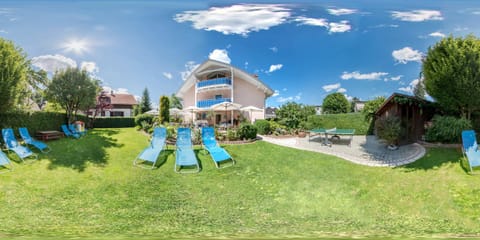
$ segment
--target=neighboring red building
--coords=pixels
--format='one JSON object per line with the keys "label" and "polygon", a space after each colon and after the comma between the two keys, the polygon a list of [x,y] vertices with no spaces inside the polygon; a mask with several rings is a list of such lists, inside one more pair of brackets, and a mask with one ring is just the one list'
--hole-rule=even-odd
{"label": "neighboring red building", "polygon": [[[130,94],[126,93],[103,93],[99,97],[99,101],[109,106],[103,109],[98,115],[104,117],[131,117],[134,115],[133,112],[134,107],[138,104],[134,96]],[[88,113],[89,116],[92,116],[96,109],[91,109]]]}

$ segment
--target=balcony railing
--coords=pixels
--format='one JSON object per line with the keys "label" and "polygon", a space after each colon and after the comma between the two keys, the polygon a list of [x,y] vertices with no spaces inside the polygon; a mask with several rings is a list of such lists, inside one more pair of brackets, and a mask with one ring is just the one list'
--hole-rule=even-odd
{"label": "balcony railing", "polygon": [[216,79],[206,80],[198,82],[197,84],[197,88],[208,87],[208,86],[219,85],[231,85],[231,79],[227,78],[218,78]]}
{"label": "balcony railing", "polygon": [[207,108],[212,106],[212,105],[224,102],[231,102],[231,98],[220,98],[216,99],[209,99],[201,100],[197,101],[197,107],[200,108]]}

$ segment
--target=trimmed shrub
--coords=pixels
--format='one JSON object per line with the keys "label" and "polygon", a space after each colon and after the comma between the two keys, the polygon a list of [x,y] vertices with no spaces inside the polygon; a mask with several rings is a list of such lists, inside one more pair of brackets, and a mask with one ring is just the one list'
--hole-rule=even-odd
{"label": "trimmed shrub", "polygon": [[[34,132],[45,130],[56,130],[61,131],[60,126],[66,123],[66,114],[62,113],[52,112],[29,112],[15,111],[17,112],[0,113],[0,128],[13,128],[16,133],[15,129],[22,127],[26,127],[32,135],[36,133]],[[76,119],[88,123],[86,116],[79,115]]]}
{"label": "trimmed shrub", "polygon": [[375,123],[376,132],[379,138],[385,140],[389,144],[394,145],[398,144],[398,141],[400,137],[402,129],[401,126],[401,119],[395,116],[389,116],[387,117],[382,117],[376,120]]}
{"label": "trimmed shrub", "polygon": [[265,135],[266,135],[271,133],[270,122],[267,120],[256,120],[254,124],[257,129],[258,133],[258,134]]}
{"label": "trimmed shrub", "polygon": [[96,118],[94,123],[94,127],[97,128],[121,128],[134,127],[135,125],[135,118],[131,117],[112,117],[108,118]]}
{"label": "trimmed shrub", "polygon": [[229,141],[233,141],[238,140],[238,132],[236,130],[232,129],[228,129],[227,132],[226,136]]}
{"label": "trimmed shrub", "polygon": [[140,114],[135,117],[135,125],[138,126],[142,126],[142,122],[146,122],[146,123],[151,125],[153,124],[154,116],[149,114]]}
{"label": "trimmed shrub", "polygon": [[430,142],[455,143],[461,142],[461,131],[468,129],[472,129],[472,123],[468,120],[464,118],[457,118],[450,116],[442,116],[436,115],[432,120],[432,124],[426,131],[426,140]]}
{"label": "trimmed shrub", "polygon": [[306,123],[306,129],[325,128],[327,129],[337,127],[335,128],[350,129],[355,129],[355,135],[364,135],[368,134],[368,130],[369,128],[370,122],[365,121],[364,115],[361,113],[348,113],[346,114],[333,114],[317,115],[309,116]]}
{"label": "trimmed shrub", "polygon": [[238,135],[240,138],[241,139],[252,139],[256,138],[257,130],[255,126],[249,123],[243,123],[238,130]]}
{"label": "trimmed shrub", "polygon": [[271,120],[269,121],[270,127],[272,134],[277,135],[284,135],[288,133],[287,128],[286,126],[282,125],[275,121]]}

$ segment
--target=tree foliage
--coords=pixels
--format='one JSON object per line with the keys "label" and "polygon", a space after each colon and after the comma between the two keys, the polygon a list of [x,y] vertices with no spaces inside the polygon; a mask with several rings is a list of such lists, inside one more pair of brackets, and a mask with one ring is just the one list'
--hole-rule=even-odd
{"label": "tree foliage", "polygon": [[13,42],[0,38],[0,112],[4,112],[12,109],[16,104],[20,102],[24,96],[22,93],[26,88],[28,77],[29,67],[29,63],[23,50],[15,46]]}
{"label": "tree foliage", "polygon": [[145,113],[146,112],[152,110],[150,96],[149,97],[149,92],[147,88],[145,88],[143,92],[141,100],[139,106],[140,110],[139,114]]}
{"label": "tree foliage", "polygon": [[166,121],[168,124],[170,117],[169,113],[170,105],[169,97],[165,96],[162,96],[160,99],[160,104],[159,119],[161,124],[165,123]]}
{"label": "tree foliage", "polygon": [[374,117],[376,112],[380,107],[386,100],[387,99],[383,96],[379,96],[372,100],[366,102],[363,109],[362,108],[362,113],[363,113],[365,117],[365,121],[370,122]]}
{"label": "tree foliage", "polygon": [[308,117],[315,114],[315,107],[311,106],[300,104],[293,102],[288,102],[280,107],[276,112],[277,118],[279,118],[279,122],[284,125],[290,129],[297,129],[300,125],[301,122],[306,122]]}
{"label": "tree foliage", "polygon": [[350,108],[350,105],[346,97],[341,93],[333,93],[328,95],[327,95],[323,101],[322,110],[323,112],[327,114],[348,113]]}
{"label": "tree foliage", "polygon": [[68,123],[71,123],[76,117],[78,110],[83,110],[87,109],[95,104],[96,95],[98,91],[99,87],[98,81],[91,79],[85,70],[81,70],[76,68],[68,68],[64,70],[56,72],[53,77],[52,82],[47,86],[46,95],[48,100],[59,104],[66,112]]}
{"label": "tree foliage", "polygon": [[455,38],[450,36],[441,40],[428,50],[426,57],[423,62],[422,70],[424,77],[424,82],[427,93],[433,98],[447,111],[456,111],[469,120],[472,113],[480,109],[480,73],[480,40],[472,35],[463,38]]}
{"label": "tree foliage", "polygon": [[173,108],[183,109],[182,102],[181,104],[182,99],[178,97],[174,94],[172,94],[169,99],[170,101],[170,107]]}

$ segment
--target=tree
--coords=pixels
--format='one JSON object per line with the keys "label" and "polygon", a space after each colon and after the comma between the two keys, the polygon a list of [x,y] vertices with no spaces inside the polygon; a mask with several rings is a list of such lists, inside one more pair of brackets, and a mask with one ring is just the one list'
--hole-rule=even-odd
{"label": "tree", "polygon": [[169,113],[170,106],[169,99],[167,96],[162,96],[160,99],[160,104],[159,119],[161,124],[165,123],[166,121],[168,124],[170,118]]}
{"label": "tree", "polygon": [[323,101],[322,110],[324,113],[328,114],[332,114],[345,113],[349,112],[350,105],[346,97],[341,93],[334,93],[327,95]]}
{"label": "tree", "polygon": [[362,108],[362,112],[365,116],[365,121],[370,122],[373,118],[374,120],[375,114],[376,112],[385,101],[387,99],[383,96],[379,96],[372,100],[366,102],[363,109]]}
{"label": "tree", "polygon": [[26,57],[26,55],[21,48],[16,47],[12,42],[0,38],[0,112],[4,112],[12,109],[16,104],[20,102],[24,96],[22,93],[25,88],[26,90],[29,68],[29,63]]}
{"label": "tree", "polygon": [[439,103],[446,111],[455,111],[467,119],[471,119],[472,113],[480,109],[480,73],[480,40],[472,35],[462,38],[455,38],[450,36],[441,40],[432,47],[429,48],[426,56],[423,61],[422,72],[424,76],[424,82],[427,93]]}
{"label": "tree", "polygon": [[144,113],[151,110],[152,109],[151,104],[149,93],[148,89],[146,87],[143,92],[141,100],[139,105],[140,109],[140,114]]}
{"label": "tree", "polygon": [[300,125],[301,122],[307,121],[308,116],[315,114],[315,109],[313,106],[309,106],[292,102],[288,102],[280,107],[276,112],[277,117],[278,117],[280,122],[284,125],[291,129],[297,129]]}
{"label": "tree", "polygon": [[182,99],[178,97],[174,94],[173,93],[170,97],[170,107],[173,108],[183,109],[182,102],[181,104]]}
{"label": "tree", "polygon": [[[90,127],[92,127],[94,126],[94,122],[97,116],[101,113],[107,110],[112,109],[111,98],[107,96],[107,93],[109,92],[101,90],[97,97],[96,98],[94,109],[95,109],[92,115],[92,117],[90,123]],[[112,94],[110,95],[114,95],[112,90]]]}
{"label": "tree", "polygon": [[67,122],[70,123],[76,118],[77,111],[83,109],[87,109],[95,104],[96,95],[98,91],[99,87],[98,81],[91,79],[86,71],[75,68],[68,68],[66,69],[55,73],[51,83],[47,86],[46,95],[48,100],[58,103],[66,112],[67,118]]}

